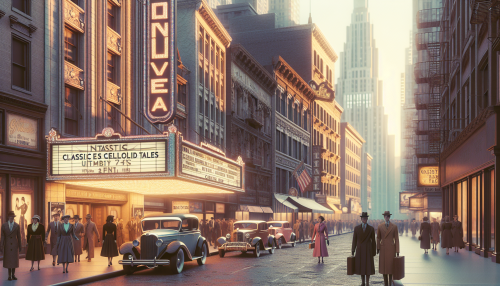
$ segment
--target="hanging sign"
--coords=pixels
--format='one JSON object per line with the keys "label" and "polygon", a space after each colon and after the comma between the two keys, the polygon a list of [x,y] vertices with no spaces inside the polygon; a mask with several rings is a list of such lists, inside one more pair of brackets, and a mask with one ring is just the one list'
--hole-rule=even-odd
{"label": "hanging sign", "polygon": [[439,166],[435,165],[419,165],[418,168],[418,187],[439,187]]}
{"label": "hanging sign", "polygon": [[146,68],[148,91],[145,97],[145,113],[149,120],[155,123],[167,123],[173,119],[176,111],[177,66],[176,61],[177,50],[176,45],[176,0],[149,0],[149,17],[147,26],[148,42],[145,46],[147,50],[146,54],[148,59]]}

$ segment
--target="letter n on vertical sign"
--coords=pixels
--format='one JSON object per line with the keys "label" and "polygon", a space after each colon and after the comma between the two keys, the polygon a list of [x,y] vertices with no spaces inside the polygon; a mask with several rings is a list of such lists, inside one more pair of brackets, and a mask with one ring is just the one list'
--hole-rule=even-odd
{"label": "letter n on vertical sign", "polygon": [[177,75],[176,74],[177,69],[176,60],[177,51],[176,42],[176,0],[150,0],[149,5],[147,25],[148,42],[146,48],[146,67],[147,81],[146,81],[148,93],[145,97],[145,113],[149,120],[155,123],[167,123],[174,118],[176,110]]}
{"label": "letter n on vertical sign", "polygon": [[322,145],[314,145],[312,148],[312,153],[313,158],[312,161],[313,183],[313,191],[315,192],[322,193],[322,186],[321,179],[323,168],[323,162],[321,156]]}

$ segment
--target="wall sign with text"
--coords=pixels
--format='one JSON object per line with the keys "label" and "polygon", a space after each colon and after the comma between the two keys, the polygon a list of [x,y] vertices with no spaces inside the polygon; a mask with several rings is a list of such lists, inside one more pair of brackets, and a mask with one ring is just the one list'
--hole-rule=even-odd
{"label": "wall sign with text", "polygon": [[419,165],[418,168],[418,187],[439,187],[439,167],[436,165]]}
{"label": "wall sign with text", "polygon": [[137,173],[166,172],[166,140],[156,140],[154,141],[120,142],[101,142],[78,144],[53,144],[51,147],[51,168],[50,172],[52,176],[69,175],[105,175]]}
{"label": "wall sign with text", "polygon": [[313,192],[315,192],[322,193],[323,185],[321,181],[321,178],[323,170],[323,160],[321,157],[322,150],[322,146],[320,145],[314,145],[312,148],[312,178],[313,182],[312,187]]}
{"label": "wall sign with text", "polygon": [[38,149],[38,124],[37,120],[14,114],[7,113],[6,115],[7,125],[6,123],[7,135],[7,145],[25,148],[36,150]]}
{"label": "wall sign with text", "polygon": [[176,59],[176,0],[149,0],[149,19],[147,19],[148,43],[144,45],[148,59],[146,67],[147,80],[148,84],[148,92],[145,98],[145,113],[149,120],[155,123],[166,123],[170,121],[174,118],[176,111],[177,66]]}

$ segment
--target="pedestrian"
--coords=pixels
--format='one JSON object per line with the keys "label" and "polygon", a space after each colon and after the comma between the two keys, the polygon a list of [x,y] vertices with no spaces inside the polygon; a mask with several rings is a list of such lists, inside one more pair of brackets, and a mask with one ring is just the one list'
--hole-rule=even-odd
{"label": "pedestrian", "polygon": [[117,243],[118,249],[125,241],[124,242],[123,229],[123,219],[119,218],[121,219],[117,219],[118,223],[117,226],[117,230],[116,234],[117,238]]}
{"label": "pedestrian", "polygon": [[464,247],[463,236],[463,231],[462,224],[458,219],[458,215],[454,215],[454,220],[452,223],[453,246],[455,252],[459,252],[459,248],[460,249]]}
{"label": "pedestrian", "polygon": [[75,257],[74,261],[76,262],[80,262],[80,256],[83,252],[82,247],[82,242],[84,235],[84,225],[80,222],[78,221],[80,220],[79,215],[74,215],[73,219],[74,219],[75,224],[74,225],[74,229],[75,235],[78,239],[73,241],[74,251]]}
{"label": "pedestrian", "polygon": [[57,241],[58,253],[58,264],[62,263],[63,267],[63,273],[68,273],[68,269],[69,263],[74,263],[74,249],[72,239],[78,240],[74,232],[74,225],[70,224],[69,221],[70,215],[65,215],[62,217],[63,223],[58,224],[58,237]]}
{"label": "pedestrian", "polygon": [[314,230],[315,229],[315,225],[317,222],[316,218],[315,220],[311,220],[308,227],[309,227],[308,238],[310,234],[311,241],[312,241]]}
{"label": "pedestrian", "polygon": [[135,233],[135,239],[140,238],[143,232],[142,221],[141,222],[142,216],[138,214],[135,217],[135,224],[136,228]]}
{"label": "pedestrian", "polygon": [[428,221],[428,217],[423,217],[423,222],[420,227],[420,237],[419,235],[420,243],[420,248],[425,250],[424,254],[428,254],[428,249],[429,251],[432,237],[431,227]]}
{"label": "pedestrian", "polygon": [[405,220],[404,223],[405,233],[407,237],[408,235],[409,224],[408,220]]}
{"label": "pedestrian", "polygon": [[452,225],[450,222],[449,216],[445,216],[445,223],[443,223],[442,228],[441,246],[442,248],[446,248],[446,254],[449,255],[449,249],[453,246],[453,242]]}
{"label": "pedestrian", "polygon": [[49,225],[46,232],[45,236],[45,240],[46,242],[50,233],[50,253],[52,256],[53,260],[52,265],[55,266],[58,253],[57,252],[57,241],[58,235],[57,231],[60,224],[59,220],[60,216],[61,215],[57,212],[56,212],[52,214],[53,220]]}
{"label": "pedestrian", "polygon": [[305,228],[305,222],[302,220],[301,219],[299,226],[299,240],[300,242],[304,242],[305,240],[304,236]]}
{"label": "pedestrian", "polygon": [[86,217],[84,240],[83,249],[87,251],[87,256],[88,262],[91,262],[91,259],[94,258],[94,234],[96,235],[98,244],[100,242],[99,235],[97,228],[94,222],[92,222],[91,218],[92,218],[90,214],[87,214]]}
{"label": "pedestrian", "polygon": [[[369,285],[369,276],[375,274],[374,259],[375,254],[376,256],[376,246],[375,231],[373,227],[367,224],[369,215],[365,212],[362,212],[361,216],[361,224],[355,227],[353,233],[352,250],[352,255],[355,256],[355,264],[354,273],[357,275],[361,275],[362,282],[362,286]],[[366,285],[365,282],[365,276],[366,278]]]}
{"label": "pedestrian", "polygon": [[0,247],[0,253],[3,254],[3,267],[8,269],[8,281],[17,280],[17,277],[15,275],[15,268],[19,268],[19,255],[22,246],[21,241],[21,230],[19,225],[14,221],[15,215],[14,211],[9,211],[7,215],[8,221],[2,224],[1,230]]}
{"label": "pedestrian", "polygon": [[127,224],[128,234],[129,232],[129,241],[134,241],[136,238],[136,222],[134,218],[132,217]]}
{"label": "pedestrian", "polygon": [[388,211],[385,211],[383,214],[385,222],[378,226],[377,235],[377,253],[380,253],[379,260],[379,273],[383,274],[385,286],[392,285],[392,279],[394,260],[397,255],[399,258],[399,243],[398,226],[389,221],[392,214]]}
{"label": "pedestrian", "polygon": [[28,225],[27,234],[27,241],[28,245],[26,253],[25,259],[32,261],[30,272],[34,270],[34,262],[37,261],[38,265],[38,270],[40,270],[40,261],[45,259],[44,246],[45,230],[43,225],[39,223],[41,219],[39,215],[34,215],[32,219],[32,224]]}
{"label": "pedestrian", "polygon": [[108,268],[112,263],[112,258],[118,256],[117,244],[116,242],[117,236],[117,228],[115,224],[113,224],[113,215],[108,215],[106,220],[106,224],[103,225],[103,243],[100,256],[108,258]]}
{"label": "pedestrian", "polygon": [[216,242],[218,238],[222,236],[221,222],[218,218],[217,220],[216,218],[214,226],[215,232],[215,240]]}
{"label": "pedestrian", "polygon": [[210,224],[209,233],[210,231],[211,241],[213,242],[214,248],[214,249],[218,248],[216,246],[216,241],[217,237],[216,236],[215,225],[215,221],[213,217],[211,217]]}
{"label": "pedestrian", "polygon": [[313,252],[313,257],[318,257],[318,263],[320,263],[320,257],[321,259],[321,263],[324,263],[323,258],[329,256],[328,253],[327,249],[326,244],[328,240],[328,231],[326,225],[323,220],[325,220],[323,216],[319,216],[319,223],[318,223],[314,226],[313,233],[311,237],[311,241],[315,240],[315,246]]}
{"label": "pedestrian", "polygon": [[413,217],[411,224],[410,228],[411,226],[412,237],[415,237],[417,229],[417,224],[414,218]]}
{"label": "pedestrian", "polygon": [[431,224],[431,237],[432,237],[431,241],[433,245],[432,249],[434,250],[438,250],[436,248],[436,244],[438,244],[440,239],[440,226],[436,219],[437,218],[433,218],[433,222]]}

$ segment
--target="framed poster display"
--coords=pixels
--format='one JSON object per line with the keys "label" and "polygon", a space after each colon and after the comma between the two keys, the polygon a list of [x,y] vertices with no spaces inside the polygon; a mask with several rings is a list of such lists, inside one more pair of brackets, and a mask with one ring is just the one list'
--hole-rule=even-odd
{"label": "framed poster display", "polygon": [[21,231],[21,244],[26,246],[27,242],[26,238],[27,232],[27,227],[30,222],[33,215],[33,197],[35,189],[35,178],[19,177],[15,177],[13,176],[10,183],[11,187],[11,205],[13,210],[16,215],[14,221],[19,224]]}
{"label": "framed poster display", "polygon": [[133,217],[137,217],[142,218],[144,217],[144,206],[139,206],[133,205],[133,213],[132,211]]}

